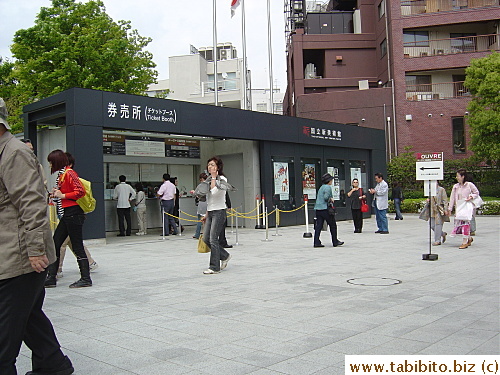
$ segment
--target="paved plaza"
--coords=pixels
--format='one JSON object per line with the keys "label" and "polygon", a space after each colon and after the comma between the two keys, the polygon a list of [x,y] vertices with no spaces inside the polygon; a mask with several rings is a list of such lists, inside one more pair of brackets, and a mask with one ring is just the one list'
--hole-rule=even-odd
{"label": "paved plaza", "polygon": [[[440,256],[438,261],[422,261],[422,254],[428,252],[428,224],[414,215],[406,215],[403,221],[389,220],[390,235],[375,234],[375,218],[365,220],[362,234],[354,234],[351,221],[338,222],[339,238],[345,245],[334,249],[326,231],[321,234],[324,248],[313,248],[311,239],[302,238],[306,226],[280,228],[276,237],[274,228],[269,231],[269,241],[265,242],[265,230],[239,229],[238,241],[240,245],[230,249],[233,259],[222,273],[214,275],[201,274],[208,266],[209,254],[198,254],[191,226],[181,236],[171,236],[162,241],[158,233],[120,238],[110,233],[107,245],[90,247],[92,254],[100,266],[93,276],[94,287],[74,290],[67,287],[79,277],[75,258],[68,252],[63,277],[56,288],[47,290],[45,310],[52,321],[64,352],[71,357],[78,375],[252,374],[257,375],[344,374],[344,355],[349,354],[380,355],[436,355],[499,354],[499,217],[477,217],[477,233],[471,248],[459,251],[460,238],[449,238],[444,245],[431,248]],[[30,370],[30,351],[24,346],[17,363],[20,375]],[[235,235],[227,228],[229,243],[235,243]],[[451,233],[451,225],[446,223],[444,229]]]}

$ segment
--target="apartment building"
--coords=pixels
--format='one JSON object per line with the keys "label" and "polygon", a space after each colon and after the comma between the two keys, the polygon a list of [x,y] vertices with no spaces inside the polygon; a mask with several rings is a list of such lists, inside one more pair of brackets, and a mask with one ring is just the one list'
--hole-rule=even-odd
{"label": "apartment building", "polygon": [[361,126],[385,129],[388,156],[400,154],[408,145],[416,152],[443,151],[446,159],[471,156],[466,108],[471,96],[464,86],[465,70],[470,64],[471,59],[484,57],[489,53],[500,50],[500,0],[337,0],[325,1],[285,0],[285,10],[287,19],[288,85],[284,103],[284,114]]}
{"label": "apartment building", "polygon": [[[169,79],[161,80],[156,84],[151,84],[146,93],[150,96],[161,95],[169,99],[179,100],[205,104],[214,104],[215,100],[214,56],[213,47],[203,47],[198,49],[191,45],[190,55],[173,56],[169,57]],[[230,43],[219,43],[217,47],[217,78],[218,100],[219,106],[234,108],[244,108],[244,89],[245,85],[244,76],[243,59],[238,58],[236,48]],[[247,94],[251,91],[247,82]],[[248,100],[248,109],[251,105]]]}

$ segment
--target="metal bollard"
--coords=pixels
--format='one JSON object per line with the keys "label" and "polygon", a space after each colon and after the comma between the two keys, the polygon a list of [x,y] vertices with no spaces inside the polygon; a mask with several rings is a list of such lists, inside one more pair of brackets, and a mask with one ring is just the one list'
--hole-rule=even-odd
{"label": "metal bollard", "polygon": [[[264,193],[262,196],[262,204],[263,208],[262,211],[264,214],[264,210],[265,210],[267,214],[267,210],[265,198]],[[267,215],[263,215],[262,222],[262,227],[265,228],[266,228],[267,224]]]}

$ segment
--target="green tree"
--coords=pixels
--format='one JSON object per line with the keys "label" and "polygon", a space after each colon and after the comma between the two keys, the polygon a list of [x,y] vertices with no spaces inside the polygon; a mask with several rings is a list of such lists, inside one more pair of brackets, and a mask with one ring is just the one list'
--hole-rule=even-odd
{"label": "green tree", "polygon": [[477,59],[473,59],[470,66],[466,70],[466,79],[464,84],[469,90],[473,97],[468,106],[469,115],[467,121],[471,130],[471,148],[478,157],[488,161],[489,164],[497,164],[500,160],[500,53],[494,52],[483,58]]}
{"label": "green tree", "polygon": [[421,181],[416,181],[416,163],[417,159],[415,155],[411,150],[412,146],[405,146],[405,152],[397,156],[393,157],[387,167],[388,173],[388,179],[389,183],[398,182],[402,185],[405,190],[421,190],[422,185]]}
{"label": "green tree", "polygon": [[15,60],[14,76],[18,83],[18,89],[24,93],[27,99],[26,104],[37,99],[41,99],[73,87],[89,88],[131,94],[143,94],[148,85],[156,81],[157,74],[151,53],[144,50],[151,40],[138,34],[137,30],[132,30],[129,20],[115,22],[106,14],[103,2],[99,0],[91,0],[82,4],[74,0],[52,0],[52,7],[42,7],[35,20],[35,24],[32,28],[17,30],[11,50]]}
{"label": "green tree", "polygon": [[5,100],[9,113],[8,121],[12,132],[15,133],[22,131],[23,127],[23,121],[20,117],[23,103],[26,99],[20,91],[18,90],[17,81],[14,77],[14,63],[8,60],[5,60],[0,56],[0,96]]}

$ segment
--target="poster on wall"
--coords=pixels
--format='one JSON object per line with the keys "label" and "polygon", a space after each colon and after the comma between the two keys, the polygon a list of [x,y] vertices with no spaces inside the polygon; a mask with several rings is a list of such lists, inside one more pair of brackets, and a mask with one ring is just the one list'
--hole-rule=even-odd
{"label": "poster on wall", "polygon": [[137,156],[160,157],[165,157],[165,143],[162,138],[142,137],[136,137],[128,136],[125,140],[125,148],[127,156]]}
{"label": "poster on wall", "polygon": [[274,176],[274,194],[280,196],[280,200],[289,200],[289,178],[288,163],[280,162],[273,162]]}
{"label": "poster on wall", "polygon": [[361,168],[350,168],[350,171],[351,181],[354,179],[358,179],[359,183],[359,187],[361,188],[363,187],[362,184]]}
{"label": "poster on wall", "polygon": [[316,175],[315,164],[304,164],[304,170],[302,171],[303,193],[304,195],[307,194],[309,199],[312,200],[316,199]]}
{"label": "poster on wall", "polygon": [[334,178],[331,186],[333,199],[336,200],[340,200],[340,186],[339,173],[338,168],[332,167],[327,167],[327,172],[331,174]]}

